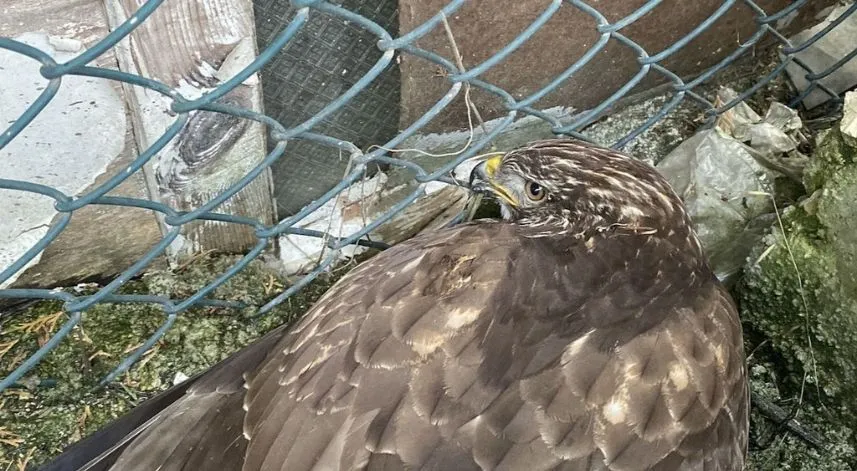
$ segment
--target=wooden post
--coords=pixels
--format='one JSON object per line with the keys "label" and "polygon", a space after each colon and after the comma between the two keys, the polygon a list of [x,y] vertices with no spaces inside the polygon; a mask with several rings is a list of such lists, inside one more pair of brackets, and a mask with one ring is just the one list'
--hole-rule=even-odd
{"label": "wooden post", "polygon": [[[255,58],[255,43],[252,0],[171,0],[163,4],[125,40],[116,46],[116,53],[120,70],[158,80],[179,91],[186,98],[193,99],[232,77]],[[193,210],[220,194],[258,164],[265,156],[265,128],[258,123],[218,113],[201,111],[191,113],[187,126],[143,169],[151,198],[179,210]],[[243,252],[257,242],[252,230],[240,225],[206,222],[194,222],[185,226],[182,236],[171,248],[171,258],[212,249],[229,252]],[[145,150],[175,121],[176,115],[169,111],[170,99],[144,88],[125,85],[138,147]],[[274,217],[270,172],[266,172],[214,211],[250,217],[269,225]],[[261,85],[256,74],[219,100],[222,103],[261,111]],[[110,26],[115,28],[134,13],[140,3],[134,0],[105,0]],[[162,231],[169,229],[159,215]]]}

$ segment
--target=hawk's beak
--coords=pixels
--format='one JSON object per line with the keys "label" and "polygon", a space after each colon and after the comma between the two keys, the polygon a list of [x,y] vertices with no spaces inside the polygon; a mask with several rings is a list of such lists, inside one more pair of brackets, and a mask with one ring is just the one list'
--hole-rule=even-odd
{"label": "hawk's beak", "polygon": [[476,165],[471,172],[469,180],[470,186],[472,191],[483,194],[488,193],[492,194],[506,203],[513,207],[517,207],[517,201],[511,192],[495,181],[495,175],[502,161],[502,155],[498,154],[483,161]]}

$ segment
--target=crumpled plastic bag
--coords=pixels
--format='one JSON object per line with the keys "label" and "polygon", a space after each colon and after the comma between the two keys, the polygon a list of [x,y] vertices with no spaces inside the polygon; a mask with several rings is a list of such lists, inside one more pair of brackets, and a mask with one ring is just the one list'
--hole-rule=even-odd
{"label": "crumpled plastic bag", "polygon": [[[774,178],[780,174],[799,179],[802,167],[788,160],[801,157],[785,157],[797,153],[797,140],[788,133],[801,129],[801,123],[796,111],[778,103],[773,103],[763,119],[743,102],[720,117],[716,127],[701,131],[681,144],[657,164],[657,168],[665,177],[683,200],[717,276],[726,283],[733,282],[750,252],[775,220],[772,197]],[[725,103],[738,95],[733,91],[725,87],[718,94],[718,102]]]}

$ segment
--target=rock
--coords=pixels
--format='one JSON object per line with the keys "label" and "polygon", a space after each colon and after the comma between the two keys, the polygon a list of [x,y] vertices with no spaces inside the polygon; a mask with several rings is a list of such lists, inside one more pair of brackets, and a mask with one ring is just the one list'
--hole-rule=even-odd
{"label": "rock", "polygon": [[[857,419],[857,410],[847,406],[857,401],[857,204],[857,147],[840,128],[833,128],[820,137],[820,143],[804,174],[803,183],[811,197],[782,213],[782,225],[775,225],[773,232],[752,252],[745,267],[745,274],[736,290],[743,320],[768,337],[785,361],[781,366],[789,372],[788,380],[798,387],[806,374],[813,393],[820,389],[827,410],[836,410],[835,402],[841,406],[837,413],[845,424],[853,424]],[[847,113],[844,122],[853,119],[853,114]]]}
{"label": "rock", "polygon": [[[108,167],[119,158],[125,144],[126,126],[125,108],[121,95],[108,81],[82,76],[69,75],[62,78],[62,88],[47,107],[6,146],[0,149],[0,159],[3,163],[0,178],[34,182],[56,188],[68,195],[81,195],[93,187],[98,176],[108,171]],[[0,190],[0,200],[3,216],[0,220],[0,271],[13,264],[46,234],[57,213],[53,200],[32,192]],[[15,75],[4,72],[0,94],[0,123],[4,129],[22,115],[47,85],[47,81],[39,73],[39,62],[23,55],[2,50],[0,54],[0,71],[16,71]],[[26,33],[14,39],[42,51],[61,63],[73,58],[83,51],[82,44],[72,38],[53,37],[43,33]],[[86,244],[79,244],[80,248],[62,256],[75,260],[88,278],[104,273],[92,265],[90,246],[102,252],[109,248],[109,243],[99,246],[89,239]],[[0,288],[8,287],[24,272],[20,270],[7,280],[0,281]],[[113,241],[138,235],[134,232],[116,232]],[[35,266],[44,254],[40,251],[26,266]],[[36,269],[49,272],[59,269],[49,264]],[[48,276],[55,282],[68,273]],[[77,238],[89,238],[89,234],[75,232]]]}
{"label": "rock", "polygon": [[[789,38],[793,45],[798,46],[810,41],[812,37],[845,15],[844,19],[826,34],[795,55],[809,70],[803,67],[793,60],[787,64],[786,71],[795,87],[802,93],[813,84],[805,77],[810,73],[823,74],[853,51],[855,34],[857,36],[857,15],[848,12],[852,5],[843,4],[837,7],[825,11],[829,12],[825,20]],[[820,79],[819,83],[823,84],[836,93],[841,93],[857,84],[857,62],[850,60],[840,65],[828,75]],[[828,101],[832,97],[827,93],[816,86],[801,102],[807,109],[811,109]]]}
{"label": "rock", "polygon": [[839,128],[843,136],[843,139],[848,142],[851,147],[857,147],[857,91],[853,91],[846,93],[844,101],[843,119],[840,123]]}

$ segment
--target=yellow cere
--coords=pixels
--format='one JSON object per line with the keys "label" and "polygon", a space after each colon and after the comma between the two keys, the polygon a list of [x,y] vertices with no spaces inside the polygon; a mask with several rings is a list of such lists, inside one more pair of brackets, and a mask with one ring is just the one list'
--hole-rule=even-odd
{"label": "yellow cere", "polygon": [[500,165],[502,161],[502,155],[498,155],[493,157],[492,157],[485,161],[485,171],[489,178],[493,178],[494,175],[497,169]]}

